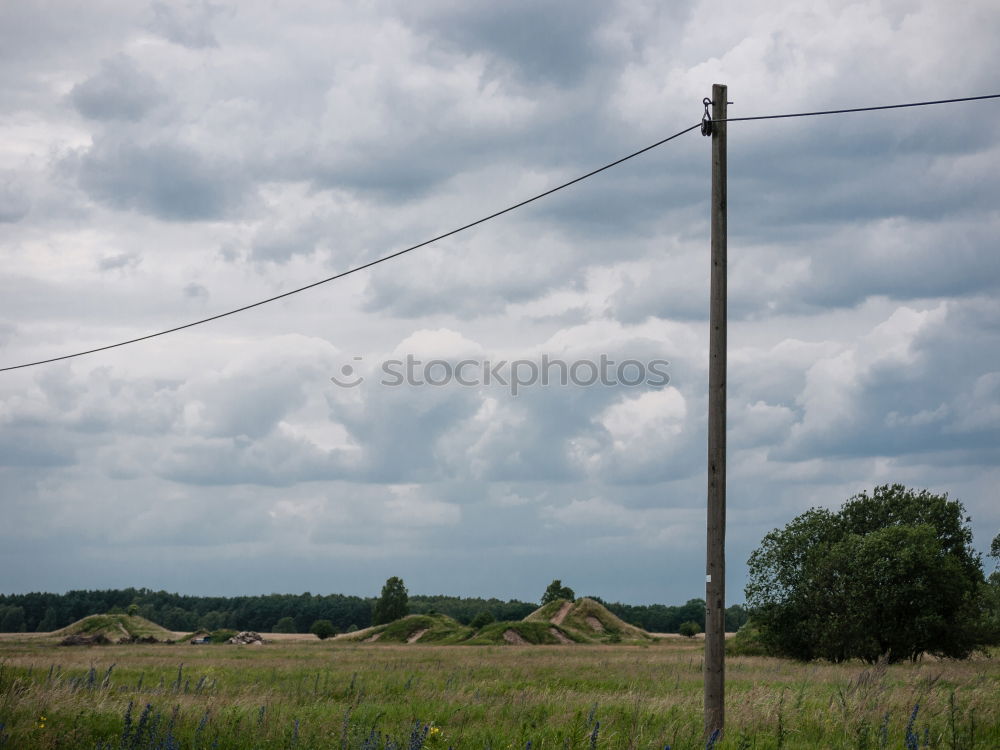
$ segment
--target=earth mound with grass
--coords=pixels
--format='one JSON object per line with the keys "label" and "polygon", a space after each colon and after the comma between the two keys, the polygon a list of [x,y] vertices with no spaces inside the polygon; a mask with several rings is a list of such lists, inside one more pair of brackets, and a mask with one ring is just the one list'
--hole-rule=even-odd
{"label": "earth mound with grass", "polygon": [[546,623],[556,628],[576,642],[587,643],[612,643],[630,641],[644,642],[653,640],[653,636],[644,630],[624,621],[598,602],[588,598],[582,598],[572,602],[561,598],[539,608],[525,618],[526,623]]}
{"label": "earth mound with grass", "polygon": [[372,627],[345,636],[341,636],[336,640],[351,640],[363,642],[396,643],[454,643],[463,642],[468,636],[472,629],[463,625],[449,616],[438,614],[413,614],[390,623]]}
{"label": "earth mound with grass", "polygon": [[388,624],[368,628],[337,639],[369,643],[413,644],[418,643],[481,645],[557,645],[590,644],[651,641],[653,637],[644,630],[624,622],[598,602],[585,598],[576,601],[558,600],[545,605],[520,621],[491,622],[480,628],[463,625],[447,615],[410,615]]}
{"label": "earth mound with grass", "polygon": [[480,628],[463,625],[452,618],[441,614],[427,615],[410,615],[388,624],[372,627],[347,636],[340,636],[337,640],[350,640],[365,643],[463,645],[524,645],[563,644],[577,642],[578,639],[545,622],[508,621],[492,622]]}
{"label": "earth mound with grass", "polygon": [[151,642],[172,640],[175,636],[172,632],[142,617],[123,614],[104,614],[102,615],[91,615],[53,633],[52,635],[67,638],[79,639],[85,637],[96,643],[100,643],[102,638],[111,643]]}
{"label": "earth mound with grass", "polygon": [[522,619],[522,621],[494,622],[484,627],[470,638],[467,643],[480,645],[497,644],[520,645],[562,645],[581,642],[577,637],[548,622],[530,622]]}

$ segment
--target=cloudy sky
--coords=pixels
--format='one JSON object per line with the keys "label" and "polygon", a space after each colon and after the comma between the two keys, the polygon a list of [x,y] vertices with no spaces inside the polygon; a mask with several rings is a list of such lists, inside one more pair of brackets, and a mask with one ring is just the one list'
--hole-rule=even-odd
{"label": "cloudy sky", "polygon": [[[0,592],[143,586],[192,593],[340,592],[373,595],[389,575],[402,575],[411,592],[537,599],[551,578],[615,601],[679,603],[704,593],[709,141],[695,131],[616,169],[475,229],[332,284],[201,327],[109,352],[0,375]],[[324,278],[493,212],[696,123],[713,83],[728,83],[733,117],[996,93],[1000,11],[993,0],[902,2],[650,2],[152,2],[6,3],[0,13],[0,367],[119,341],[214,314]],[[866,114],[730,125],[729,602],[741,602],[747,557],[763,534],[813,505],[835,507],[854,493],[889,481],[949,493],[966,504],[982,551],[1000,526],[1000,101]],[[668,359],[669,385],[528,385],[516,395],[499,385],[386,386],[380,372],[386,360],[597,361]],[[359,385],[338,387],[346,366]]]}

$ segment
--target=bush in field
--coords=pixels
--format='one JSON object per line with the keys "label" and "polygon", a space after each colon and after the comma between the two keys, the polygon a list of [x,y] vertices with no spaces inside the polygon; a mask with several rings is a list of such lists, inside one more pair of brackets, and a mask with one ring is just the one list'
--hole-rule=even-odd
{"label": "bush in field", "polygon": [[767,655],[767,650],[760,637],[760,632],[753,621],[749,620],[741,626],[733,638],[725,641],[725,655],[740,656],[760,656]]}
{"label": "bush in field", "polygon": [[337,632],[330,620],[322,619],[313,623],[309,631],[321,640],[334,636]]}
{"label": "bush in field", "polygon": [[226,643],[231,638],[236,635],[236,631],[228,629],[220,629],[212,632],[209,637],[212,643]]}
{"label": "bush in field", "polygon": [[871,497],[864,492],[849,499],[837,513],[815,507],[767,535],[750,558],[746,597],[762,642],[769,652],[802,660],[821,658],[839,662],[856,657],[868,662],[914,660],[925,652],[947,658],[965,658],[984,642],[982,618],[985,585],[980,558],[972,547],[972,534],[963,505],[944,496],[890,485],[876,487]]}
{"label": "bush in field", "polygon": [[408,592],[401,578],[394,576],[388,579],[382,588],[380,596],[374,607],[373,614],[373,624],[378,625],[389,623],[404,617],[409,613],[408,598]]}
{"label": "bush in field", "polygon": [[495,621],[493,614],[488,610],[482,610],[476,615],[470,623],[471,628],[478,630]]}
{"label": "bush in field", "polygon": [[690,638],[702,632],[701,626],[697,623],[693,621],[686,621],[679,626],[678,630],[679,634]]}
{"label": "bush in field", "polygon": [[294,619],[288,615],[278,620],[273,627],[272,632],[277,633],[296,633],[298,629]]}

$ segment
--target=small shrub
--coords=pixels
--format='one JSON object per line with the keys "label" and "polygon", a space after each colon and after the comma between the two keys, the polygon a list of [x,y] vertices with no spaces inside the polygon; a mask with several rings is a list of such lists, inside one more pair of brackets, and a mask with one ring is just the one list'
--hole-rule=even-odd
{"label": "small shrub", "polygon": [[678,630],[679,634],[690,638],[702,632],[701,626],[697,623],[693,621],[686,621],[680,625]]}
{"label": "small shrub", "polygon": [[336,634],[336,629],[333,625],[330,620],[324,619],[315,621],[310,629],[311,633],[317,636],[320,640],[324,640]]}

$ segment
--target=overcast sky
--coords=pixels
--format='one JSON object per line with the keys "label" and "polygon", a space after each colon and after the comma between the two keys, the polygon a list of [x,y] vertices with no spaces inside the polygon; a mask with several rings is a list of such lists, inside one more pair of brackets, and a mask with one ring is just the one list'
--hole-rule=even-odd
{"label": "overcast sky", "polygon": [[[0,374],[0,592],[144,586],[196,594],[291,592],[375,594],[388,576],[401,575],[411,592],[537,599],[553,577],[583,593],[634,603],[678,603],[704,594],[710,141],[695,131],[604,174],[480,227],[335,283],[192,330],[84,358]],[[728,83],[731,117],[998,93],[999,11],[994,0],[907,2],[488,2],[100,2],[6,3],[0,13],[0,367],[99,346],[198,319],[312,282],[466,223],[697,123],[713,83]],[[742,602],[747,557],[765,533],[812,506],[836,507],[854,493],[892,482],[949,493],[968,508],[980,551],[1000,527],[1000,100],[858,115],[734,124],[729,129],[729,602]],[[379,382],[382,362],[409,356],[422,360],[669,360],[669,385],[526,386],[515,396],[501,386],[390,387]],[[359,386],[338,387],[346,365]]]}

